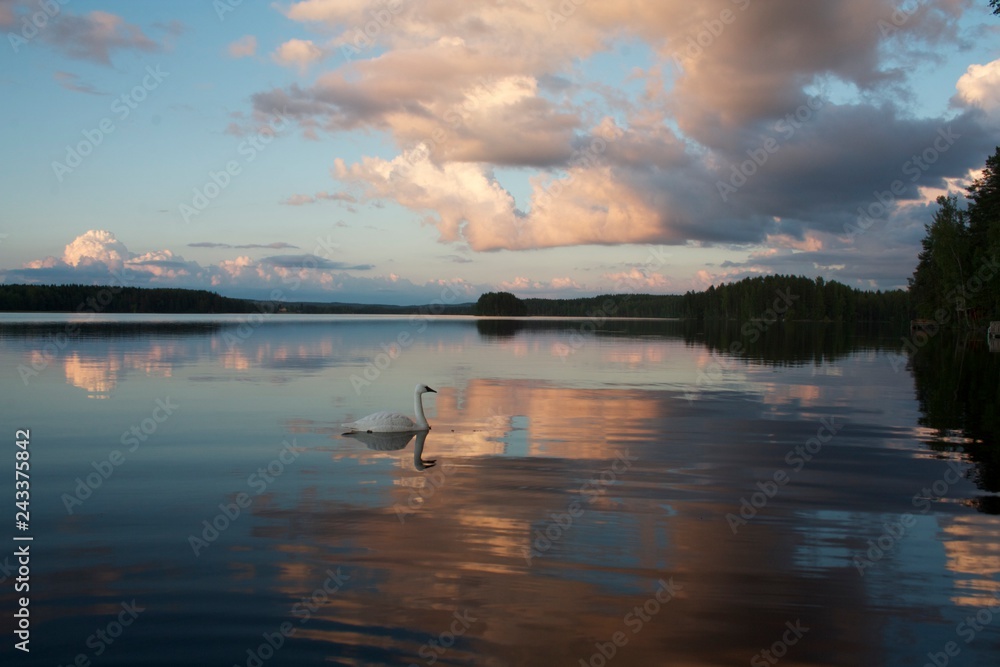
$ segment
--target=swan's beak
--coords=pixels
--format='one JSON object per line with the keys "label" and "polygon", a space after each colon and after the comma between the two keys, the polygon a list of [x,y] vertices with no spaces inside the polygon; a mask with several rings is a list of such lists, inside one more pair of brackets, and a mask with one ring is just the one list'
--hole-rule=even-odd
{"label": "swan's beak", "polygon": [[429,387],[426,387],[427,391],[433,393],[437,393],[436,390],[433,389]]}

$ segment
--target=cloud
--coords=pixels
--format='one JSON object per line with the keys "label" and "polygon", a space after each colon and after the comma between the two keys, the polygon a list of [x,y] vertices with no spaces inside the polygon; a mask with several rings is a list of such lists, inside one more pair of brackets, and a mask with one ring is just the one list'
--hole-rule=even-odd
{"label": "cloud", "polygon": [[314,203],[317,201],[315,197],[303,194],[294,194],[278,203],[285,205],[298,206]]}
{"label": "cloud", "polygon": [[186,261],[183,257],[176,255],[169,250],[153,251],[135,256],[125,262],[125,269],[127,274],[135,273],[140,271],[149,274],[149,279],[177,279],[194,277],[204,275],[204,269],[195,262]]}
{"label": "cloud", "polygon": [[[901,13],[895,0],[833,0],[820,6],[714,0],[693,4],[679,0],[576,4],[572,13],[539,11],[522,3],[466,3],[426,0],[417,12],[404,6],[363,52],[318,75],[314,83],[262,90],[250,98],[257,114],[285,108],[306,134],[370,131],[385,133],[398,149],[395,156],[366,156],[352,163],[337,159],[334,177],[355,187],[372,206],[394,201],[436,227],[442,244],[463,243],[475,251],[516,250],[578,245],[646,243],[756,246],[772,244],[793,254],[848,251],[830,244],[898,182],[902,189],[893,196],[872,234],[928,201],[928,193],[954,182],[982,160],[981,147],[1000,140],[987,115],[997,106],[996,63],[971,68],[958,83],[958,114],[916,118],[910,107],[915,63],[932,63],[939,51],[968,46],[959,21],[969,4],[963,0],[929,0]],[[349,45],[380,4],[358,0],[336,3],[309,0],[289,5],[286,17],[306,24],[322,23],[333,35],[326,48]],[[629,89],[589,78],[580,63],[638,39],[651,52],[649,63],[628,72]],[[512,167],[528,174],[528,189],[509,187],[498,167]],[[818,256],[815,265],[863,269],[862,264]],[[302,194],[284,202],[299,205],[317,200]],[[854,93],[830,96],[833,83]],[[723,190],[733,178],[741,182],[733,193]],[[911,253],[909,245],[891,248],[892,253]],[[763,152],[766,163],[747,162]]]}
{"label": "cloud", "polygon": [[267,257],[258,260],[259,264],[269,265],[284,268],[302,268],[336,270],[370,270],[374,266],[370,264],[351,265],[347,263],[330,260],[310,254],[302,255],[282,255]]}
{"label": "cloud", "polygon": [[328,193],[324,191],[319,192],[314,195],[298,194],[294,194],[278,203],[285,205],[294,206],[299,206],[316,203],[323,200],[334,201],[339,201],[349,203],[356,203],[357,199],[348,193],[342,192]]}
{"label": "cloud", "polygon": [[100,262],[115,270],[119,270],[123,267],[125,260],[129,258],[129,252],[123,243],[117,240],[112,232],[101,230],[91,230],[77,238],[65,247],[62,261],[69,266],[75,267],[87,262]]}
{"label": "cloud", "polygon": [[1000,124],[1000,58],[984,65],[972,64],[957,82],[956,87],[958,92],[952,101],[961,106],[978,108],[985,112],[991,118],[993,123]]}
{"label": "cloud", "polygon": [[89,84],[80,82],[78,75],[69,72],[61,71],[56,71],[53,75],[54,79],[63,87],[69,90],[94,95],[104,95],[104,93],[96,89]]}
{"label": "cloud", "polygon": [[541,298],[551,297],[553,298],[564,297],[569,293],[578,293],[584,288],[572,278],[566,277],[558,277],[547,280],[537,280],[522,276],[518,276],[510,280],[497,283],[496,288],[526,296]]}
{"label": "cloud", "polygon": [[16,22],[14,7],[17,4],[18,0],[0,0],[0,27],[8,27],[13,26]]}
{"label": "cloud", "polygon": [[188,243],[187,247],[217,248],[238,249],[252,249],[256,248],[277,249],[297,249],[297,246],[284,242],[275,242],[268,244],[251,244],[233,245],[224,243],[208,242],[196,242],[194,243]]}
{"label": "cloud", "polygon": [[628,271],[605,273],[602,278],[615,285],[614,292],[624,292],[640,290],[657,291],[664,291],[672,287],[671,281],[660,273],[634,267]]}
{"label": "cloud", "polygon": [[153,27],[164,32],[170,37],[178,37],[185,32],[186,26],[180,21],[176,20],[172,20],[167,22],[157,22],[153,23]]}
{"label": "cloud", "polygon": [[573,131],[581,122],[577,114],[561,111],[540,92],[536,77],[517,72],[516,61],[480,53],[458,38],[442,38],[431,44],[398,52],[387,53],[374,60],[358,61],[320,76],[315,85],[304,88],[297,85],[255,94],[252,98],[256,111],[266,113],[284,110],[302,123],[310,122],[328,131],[342,131],[365,127],[387,128],[401,147],[425,142],[435,160],[480,161],[509,165],[553,166],[571,158]]}
{"label": "cloud", "polygon": [[257,40],[255,36],[251,35],[246,35],[229,44],[227,50],[230,57],[235,58],[240,58],[251,57],[255,55],[257,47]]}
{"label": "cloud", "polygon": [[41,33],[45,40],[72,58],[91,61],[108,66],[112,65],[111,57],[113,52],[131,50],[149,53],[159,52],[163,50],[160,44],[146,36],[140,27],[126,22],[121,16],[101,11],[92,11],[85,15],[76,15],[64,12]]}
{"label": "cloud", "polygon": [[448,242],[465,241],[473,250],[522,249],[587,244],[610,244],[652,241],[658,236],[660,216],[638,193],[606,167],[572,167],[565,179],[551,182],[536,178],[532,198],[535,205],[528,216],[516,208],[513,196],[501,186],[485,165],[457,162],[438,165],[432,162],[426,149],[420,146],[390,161],[371,157],[349,167],[340,160],[335,163],[336,176],[364,187],[370,197],[391,198],[405,207],[424,212],[437,227],[443,240]]}
{"label": "cloud", "polygon": [[[396,275],[357,276],[355,272],[370,272],[374,267],[370,264],[347,264],[311,254],[269,256],[256,260],[248,256],[241,256],[206,265],[191,261],[167,249],[133,253],[109,231],[91,230],[79,236],[66,246],[62,257],[51,257],[25,262],[22,268],[0,268],[0,279],[7,283],[50,284],[76,283],[98,285],[121,284],[144,287],[173,287],[214,290],[227,295],[248,298],[270,298],[275,289],[287,300],[410,304],[427,303],[440,297],[443,289],[452,290],[463,298],[474,299],[485,289],[458,278],[432,280],[419,284]],[[225,244],[196,243],[194,247],[238,247]],[[287,244],[272,244],[284,247],[294,247]],[[252,244],[248,247],[268,247]]]}
{"label": "cloud", "polygon": [[284,66],[294,66],[303,71],[311,64],[323,58],[325,54],[323,50],[316,46],[311,40],[291,39],[279,46],[271,55],[272,59],[277,63]]}

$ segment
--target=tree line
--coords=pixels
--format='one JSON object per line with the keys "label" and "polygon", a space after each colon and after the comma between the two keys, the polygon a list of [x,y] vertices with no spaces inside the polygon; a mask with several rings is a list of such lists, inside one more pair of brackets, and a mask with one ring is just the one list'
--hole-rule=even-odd
{"label": "tree line", "polygon": [[860,290],[835,281],[827,281],[820,277],[813,279],[801,276],[769,275],[746,278],[737,282],[710,287],[702,292],[687,292],[684,297],[682,317],[709,320],[748,320],[765,316],[771,319],[843,322],[904,322],[911,318],[908,297],[905,290],[873,291]]}
{"label": "tree line", "polygon": [[926,232],[913,276],[909,280],[909,290],[914,309],[918,317],[934,320],[942,324],[954,322],[972,326],[991,320],[1000,320],[1000,293],[996,278],[1000,271],[1000,146],[987,160],[984,170],[965,191],[965,207],[960,205],[959,196],[951,194],[937,198],[938,208],[931,222],[925,226]]}
{"label": "tree line", "polygon": [[670,318],[712,321],[744,321],[756,318],[841,322],[906,322],[911,314],[906,290],[862,291],[837,282],[798,276],[770,275],[746,278],[737,282],[712,286],[701,292],[690,291],[682,295],[621,294],[569,299],[519,298],[507,292],[483,294],[474,311],[475,315],[514,316]]}
{"label": "tree line", "polygon": [[[905,291],[865,292],[831,281],[792,276],[762,276],[711,287],[702,292],[689,292],[682,295],[623,294],[567,299],[521,299],[508,292],[492,292],[482,295],[476,304],[457,304],[445,306],[391,306],[335,303],[281,303],[283,312],[310,314],[471,314],[489,316],[522,316],[676,318],[716,321],[749,319],[774,315],[776,319],[831,321],[905,321],[909,316]],[[259,301],[226,297],[210,291],[173,288],[105,287],[78,284],[60,285],[0,284],[0,312],[72,312],[213,314],[256,312]]]}
{"label": "tree line", "polygon": [[211,291],[172,288],[106,287],[78,284],[48,285],[0,284],[0,311],[49,312],[165,313],[191,314],[196,313],[243,313],[253,311],[253,303],[245,300],[225,297]]}

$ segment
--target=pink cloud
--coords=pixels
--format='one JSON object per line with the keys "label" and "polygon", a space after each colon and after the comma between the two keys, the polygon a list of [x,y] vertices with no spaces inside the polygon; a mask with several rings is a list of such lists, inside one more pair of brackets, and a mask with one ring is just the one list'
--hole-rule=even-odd
{"label": "pink cloud", "polygon": [[272,54],[272,60],[283,66],[294,66],[303,71],[311,64],[323,58],[325,54],[323,50],[318,47],[310,40],[303,40],[294,38],[280,45]]}
{"label": "pink cloud", "polygon": [[230,43],[227,49],[229,55],[233,58],[240,58],[251,57],[256,54],[257,44],[257,40],[255,36],[251,35],[246,35],[235,41]]}

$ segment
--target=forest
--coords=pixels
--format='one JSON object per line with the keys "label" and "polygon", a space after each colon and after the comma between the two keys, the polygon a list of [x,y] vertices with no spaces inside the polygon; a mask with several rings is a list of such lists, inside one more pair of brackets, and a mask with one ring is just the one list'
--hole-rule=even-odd
{"label": "forest", "polygon": [[[909,318],[906,291],[865,292],[831,281],[790,276],[763,276],[711,287],[706,291],[681,295],[622,294],[570,299],[521,299],[507,292],[487,292],[474,304],[402,306],[331,303],[281,303],[281,312],[308,314],[434,314],[498,316],[628,317],[697,319],[710,321],[743,320],[760,317],[784,320],[902,322]],[[260,302],[226,297],[204,290],[126,287],[122,288],[81,285],[0,285],[0,312],[45,312],[170,313],[246,313],[258,311]]]}
{"label": "forest", "polygon": [[172,288],[148,288],[75,284],[47,285],[0,284],[0,311],[27,312],[71,312],[146,313],[179,313],[183,314],[202,313],[240,313],[253,311],[253,303],[245,300],[224,297],[210,291]]}
{"label": "forest", "polygon": [[911,317],[907,292],[902,290],[870,292],[855,289],[834,281],[794,276],[770,275],[743,279],[737,282],[710,287],[703,292],[689,292],[683,295],[621,294],[571,299],[520,299],[512,294],[504,292],[483,294],[475,310],[476,315],[511,316],[588,317],[677,318],[711,321],[748,320],[757,317],[767,317],[773,320],[790,320],[844,322],[906,322]]}
{"label": "forest", "polygon": [[733,283],[710,287],[702,292],[688,292],[683,297],[681,317],[714,320],[746,320],[766,314],[771,319],[819,321],[841,322],[904,322],[910,319],[909,297],[905,290],[877,291],[859,290],[835,281],[825,281],[821,276],[814,279],[798,276],[769,275],[749,278]]}
{"label": "forest", "polygon": [[917,317],[934,320],[940,324],[955,323],[966,326],[978,326],[991,320],[1000,320],[1000,291],[997,287],[996,277],[1000,271],[1000,146],[987,160],[985,168],[967,189],[965,196],[966,205],[962,207],[957,195],[940,196],[937,200],[939,208],[927,225],[916,269],[909,281],[911,303]]}

